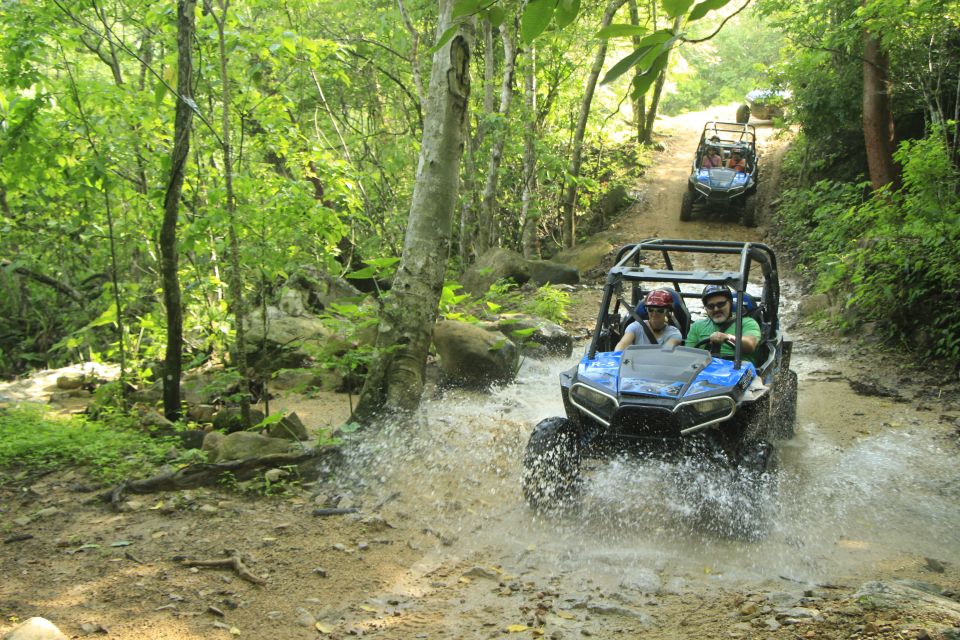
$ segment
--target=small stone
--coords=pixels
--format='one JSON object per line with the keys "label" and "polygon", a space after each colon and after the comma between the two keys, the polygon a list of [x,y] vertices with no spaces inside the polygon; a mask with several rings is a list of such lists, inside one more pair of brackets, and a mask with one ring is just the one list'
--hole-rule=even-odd
{"label": "small stone", "polygon": [[303,608],[298,608],[296,611],[296,618],[295,623],[299,626],[307,628],[313,628],[316,622],[316,620],[313,615]]}
{"label": "small stone", "polygon": [[321,567],[317,567],[313,569],[313,573],[319,576],[319,577],[326,578],[328,577],[328,573],[326,569]]}
{"label": "small stone", "polygon": [[369,543],[365,542],[366,541],[362,541],[358,543],[358,549],[361,551],[365,551],[369,549]]}
{"label": "small stone", "polygon": [[142,510],[145,506],[143,502],[136,500],[129,500],[124,503],[123,508],[124,511],[134,512]]}
{"label": "small stone", "polygon": [[24,516],[16,519],[13,522],[19,526],[25,526],[29,525],[32,521],[31,517]]}
{"label": "small stone", "polygon": [[341,543],[336,543],[332,545],[332,549],[343,552],[347,551],[347,546]]}
{"label": "small stone", "polygon": [[747,602],[741,607],[739,611],[741,615],[746,616],[751,616],[757,614],[759,610],[759,606],[754,602]]}
{"label": "small stone", "polygon": [[197,509],[202,513],[208,514],[210,515],[218,513],[219,511],[218,507],[208,504],[204,504]]}
{"label": "small stone", "polygon": [[49,507],[40,510],[33,514],[35,518],[45,518],[57,514],[61,512],[59,508],[53,507]]}

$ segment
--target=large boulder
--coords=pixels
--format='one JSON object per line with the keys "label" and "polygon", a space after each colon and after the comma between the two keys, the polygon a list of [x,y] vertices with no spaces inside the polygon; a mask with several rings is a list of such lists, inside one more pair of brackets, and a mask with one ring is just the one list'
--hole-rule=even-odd
{"label": "large boulder", "polygon": [[599,205],[601,214],[604,219],[608,219],[617,213],[629,206],[633,201],[625,185],[621,183],[615,183],[601,196]]}
{"label": "large boulder", "polygon": [[298,368],[313,359],[324,359],[332,355],[339,355],[349,350],[352,346],[345,338],[339,335],[319,318],[301,311],[299,315],[288,315],[277,307],[267,306],[265,324],[263,309],[258,309],[246,317],[245,324],[248,359],[252,367],[262,372],[271,372],[284,368]]}
{"label": "large boulder", "polygon": [[67,636],[62,633],[53,623],[46,619],[41,617],[32,617],[15,627],[3,636],[3,640],[67,640]]}
{"label": "large boulder", "polygon": [[569,357],[573,350],[573,337],[559,325],[545,319],[523,314],[505,314],[496,321],[496,328],[507,337],[520,345],[523,355],[539,359],[550,357]]}
{"label": "large boulder", "polygon": [[297,446],[294,442],[288,439],[274,438],[250,432],[241,431],[225,435],[215,430],[206,435],[203,442],[202,449],[207,455],[207,459],[212,463],[261,457],[266,455],[288,453],[296,450]]}
{"label": "large boulder", "polygon": [[580,273],[576,266],[570,265],[548,260],[529,260],[528,263],[533,283],[539,286],[547,284],[569,284],[571,285],[580,283]]}
{"label": "large boulder", "polygon": [[315,314],[325,310],[332,301],[348,298],[357,298],[364,295],[345,279],[322,272],[312,267],[301,267],[291,275],[280,289],[278,307],[288,315],[294,316]]}
{"label": "large boulder", "polygon": [[614,246],[602,238],[598,238],[558,253],[551,258],[552,261],[575,267],[582,273],[598,267],[606,256],[613,250]]}
{"label": "large boulder", "polygon": [[496,383],[508,382],[514,378],[519,364],[520,351],[516,344],[497,331],[489,331],[478,325],[456,321],[440,321],[434,327],[433,342],[439,357],[440,366],[445,382],[471,388],[485,388]]}
{"label": "large boulder", "polygon": [[524,284],[531,279],[531,271],[527,260],[517,252],[501,248],[494,248],[481,255],[477,261],[463,274],[462,283],[465,291],[477,297],[484,295],[492,284],[502,279],[510,279],[518,285]]}

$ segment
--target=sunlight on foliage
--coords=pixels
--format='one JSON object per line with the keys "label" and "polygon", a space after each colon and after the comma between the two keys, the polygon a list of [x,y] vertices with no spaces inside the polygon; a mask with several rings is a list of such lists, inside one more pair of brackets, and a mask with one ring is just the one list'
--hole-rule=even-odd
{"label": "sunlight on foliage", "polygon": [[24,406],[0,411],[0,466],[33,472],[64,468],[79,468],[99,480],[110,483],[126,478],[143,476],[155,465],[163,462],[165,453],[177,442],[175,438],[154,438],[119,424],[110,424],[81,417],[62,418],[49,415],[40,407]]}

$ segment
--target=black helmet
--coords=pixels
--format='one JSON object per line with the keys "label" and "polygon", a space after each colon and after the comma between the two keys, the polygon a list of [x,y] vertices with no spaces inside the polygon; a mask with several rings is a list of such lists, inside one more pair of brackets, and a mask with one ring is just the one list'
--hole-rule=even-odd
{"label": "black helmet", "polygon": [[705,302],[707,298],[717,295],[722,295],[728,298],[732,303],[733,295],[729,288],[723,285],[709,284],[703,290],[701,296],[701,300]]}

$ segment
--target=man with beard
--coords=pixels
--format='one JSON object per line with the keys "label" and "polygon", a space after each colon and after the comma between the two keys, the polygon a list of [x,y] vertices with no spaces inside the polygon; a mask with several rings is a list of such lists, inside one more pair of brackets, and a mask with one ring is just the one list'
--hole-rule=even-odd
{"label": "man with beard", "polygon": [[[695,346],[708,339],[711,346],[720,344],[720,357],[733,359],[735,352],[735,321],[732,308],[733,294],[727,287],[718,285],[709,285],[704,288],[701,296],[707,317],[696,322],[691,326],[686,341],[686,346]],[[761,339],[760,325],[754,319],[744,316],[742,320],[741,355],[744,360],[755,364],[754,353]]]}

